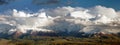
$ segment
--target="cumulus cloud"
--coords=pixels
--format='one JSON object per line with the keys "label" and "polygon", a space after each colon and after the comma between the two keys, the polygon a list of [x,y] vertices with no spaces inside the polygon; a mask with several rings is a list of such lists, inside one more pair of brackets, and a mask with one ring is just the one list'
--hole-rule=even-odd
{"label": "cumulus cloud", "polygon": [[[4,31],[0,31],[0,32],[4,32],[6,29],[8,32],[14,31],[17,31],[18,30],[24,33],[28,32],[27,31],[27,30],[40,31],[66,31],[68,32],[75,31],[88,33],[101,32],[112,33],[116,33],[120,32],[119,28],[118,28],[120,23],[119,12],[114,10],[113,8],[109,8],[102,6],[94,6],[96,7],[92,7],[88,9],[79,7],[60,7],[53,9],[42,9],[38,12],[36,13],[32,13],[32,14],[27,12],[21,11],[19,11],[15,9],[13,9],[12,14],[11,16],[5,15],[1,15],[0,19],[0,23],[1,25],[5,24],[5,26],[1,27],[0,25],[0,29],[4,30]],[[8,27],[7,29],[3,27]],[[8,28],[11,27],[13,28]],[[107,28],[110,27],[112,28]],[[114,25],[113,23],[114,21]]]}
{"label": "cumulus cloud", "polygon": [[116,11],[112,8],[108,8],[103,6],[97,6],[93,8],[92,7],[91,13],[95,14],[96,15],[101,15],[105,16],[109,18],[113,18],[118,16]]}

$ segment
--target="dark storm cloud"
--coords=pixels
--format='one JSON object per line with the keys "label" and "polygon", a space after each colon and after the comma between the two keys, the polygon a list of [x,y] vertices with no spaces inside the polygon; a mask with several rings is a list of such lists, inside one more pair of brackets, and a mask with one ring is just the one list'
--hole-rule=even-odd
{"label": "dark storm cloud", "polygon": [[2,0],[0,0],[0,5],[7,3],[6,1]]}
{"label": "dark storm cloud", "polygon": [[14,0],[0,0],[0,5],[7,4],[13,1],[16,1]]}
{"label": "dark storm cloud", "polygon": [[[37,4],[38,5],[47,5],[52,4],[56,4],[60,2],[60,0],[33,0],[33,3]],[[36,2],[37,2],[38,3],[36,3]]]}

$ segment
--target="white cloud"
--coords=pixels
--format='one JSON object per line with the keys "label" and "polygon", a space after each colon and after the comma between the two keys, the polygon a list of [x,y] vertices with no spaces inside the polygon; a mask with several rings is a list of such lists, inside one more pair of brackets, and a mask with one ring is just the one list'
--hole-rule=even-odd
{"label": "white cloud", "polygon": [[[9,25],[16,26],[16,29],[18,29],[22,31],[22,32],[26,32],[27,30],[32,29],[34,31],[39,30],[39,31],[43,29],[47,31],[47,30],[56,31],[65,31],[67,30],[68,32],[73,31],[83,31],[87,33],[90,32],[88,33],[92,32],[90,33],[97,32],[102,32],[100,31],[106,32],[110,32],[110,29],[106,27],[105,28],[101,26],[98,25],[107,25],[109,28],[110,23],[114,22],[116,23],[120,23],[120,19],[119,21],[120,18],[118,18],[120,15],[119,16],[119,12],[116,11],[112,8],[108,8],[103,6],[98,6],[91,8],[87,9],[79,7],[61,7],[53,9],[45,9],[37,13],[32,13],[34,14],[27,13],[23,11],[19,11],[15,9],[14,9],[12,14],[14,15],[9,16],[5,15],[5,17],[3,14],[3,18],[1,15],[0,20],[0,24],[5,24]],[[116,31],[115,28],[112,29],[115,30],[115,31],[112,32],[116,33],[115,32],[120,32],[120,30],[118,30]],[[9,28],[9,30],[14,30],[10,28]],[[3,28],[2,26],[1,29]],[[97,30],[98,29],[100,30]]]}

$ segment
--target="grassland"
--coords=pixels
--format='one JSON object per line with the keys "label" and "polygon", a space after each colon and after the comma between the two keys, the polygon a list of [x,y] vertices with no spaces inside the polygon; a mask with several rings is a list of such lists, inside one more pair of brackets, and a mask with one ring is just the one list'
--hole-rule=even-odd
{"label": "grassland", "polygon": [[24,37],[22,39],[18,38],[11,39],[13,38],[5,39],[1,38],[0,41],[0,45],[2,44],[3,45],[120,45],[120,37],[111,36],[110,38],[110,36],[106,38],[107,37],[91,37],[87,38],[73,37],[68,36],[66,37],[60,37],[62,36],[58,37],[60,36],[56,37],[44,36],[28,36]]}

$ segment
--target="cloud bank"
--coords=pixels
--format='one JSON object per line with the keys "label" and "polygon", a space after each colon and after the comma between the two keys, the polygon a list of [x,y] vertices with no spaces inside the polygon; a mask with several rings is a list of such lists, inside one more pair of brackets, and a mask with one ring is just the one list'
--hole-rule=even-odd
{"label": "cloud bank", "polygon": [[69,33],[70,32],[75,31],[89,33],[101,32],[110,33],[119,33],[120,31],[119,24],[120,26],[120,12],[118,11],[116,11],[112,8],[110,8],[102,6],[94,6],[96,7],[92,7],[88,9],[80,7],[60,7],[53,9],[40,9],[40,11],[36,13],[31,13],[23,11],[19,11],[15,9],[14,9],[11,11],[12,13],[6,15],[2,14],[1,13],[0,20],[0,33],[6,32],[6,33],[10,34],[16,31],[20,31],[24,33],[27,33],[28,30],[37,31],[52,32],[50,31],[54,32],[58,32],[60,31],[65,32],[65,31]]}

